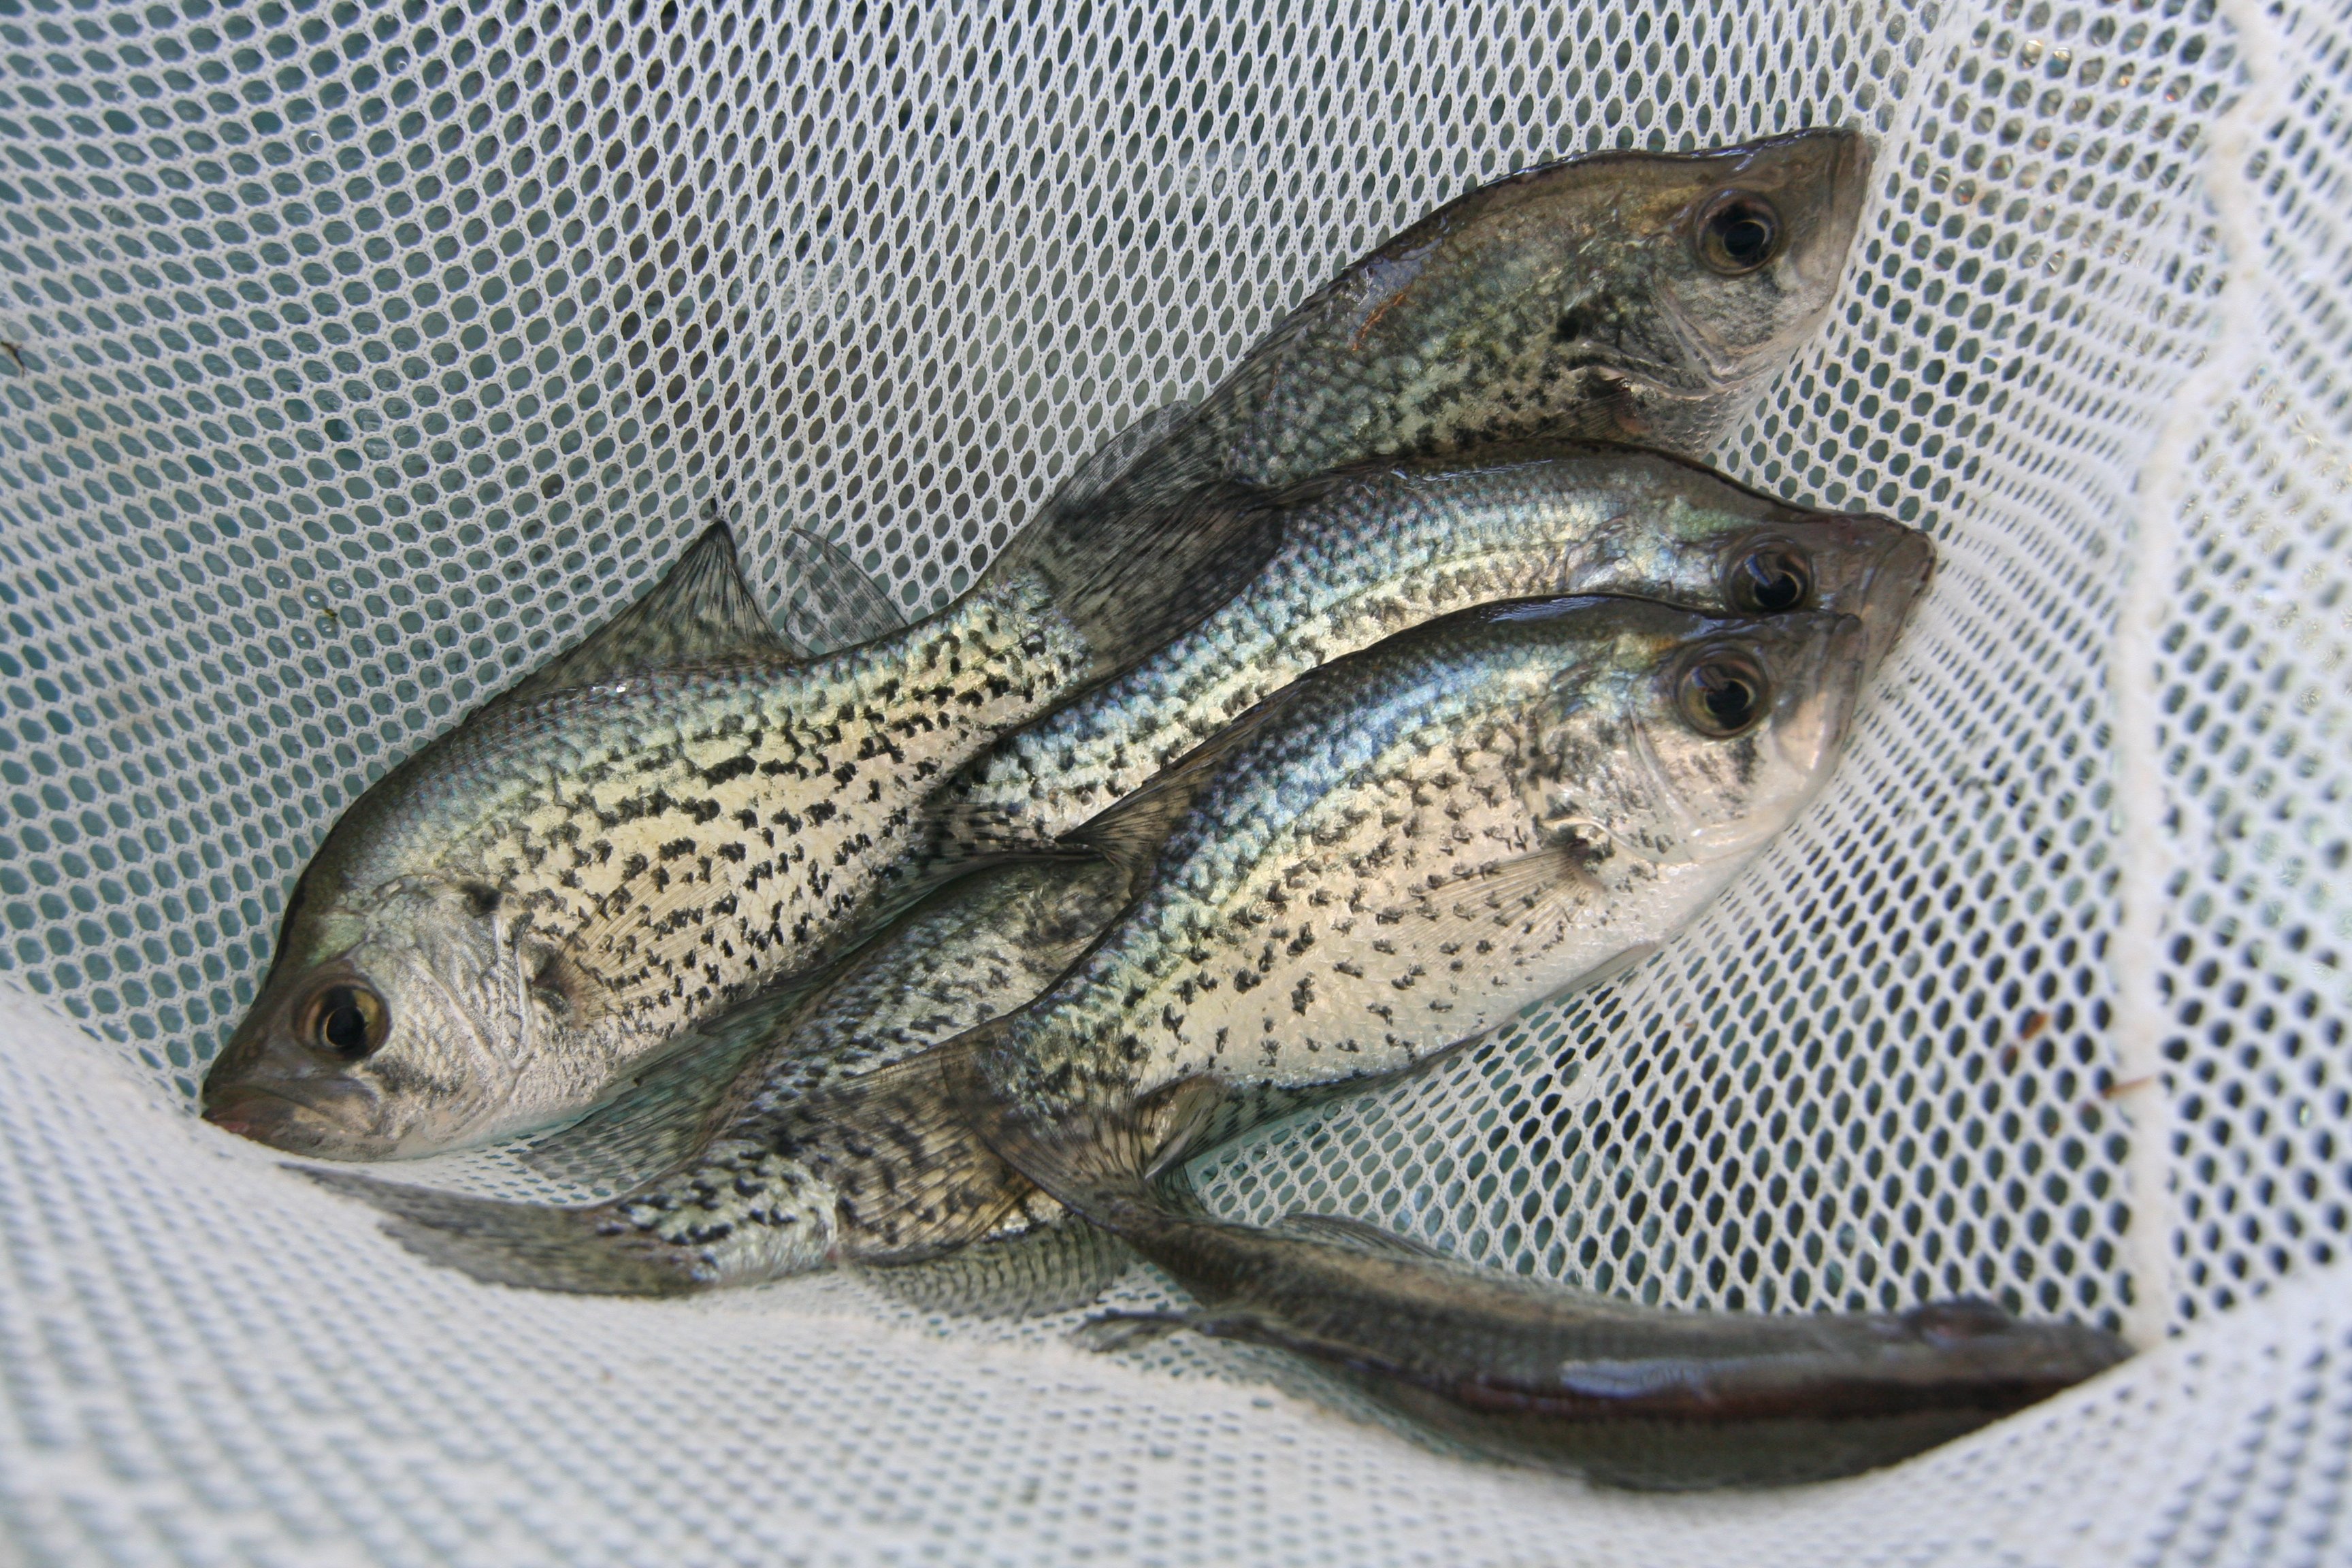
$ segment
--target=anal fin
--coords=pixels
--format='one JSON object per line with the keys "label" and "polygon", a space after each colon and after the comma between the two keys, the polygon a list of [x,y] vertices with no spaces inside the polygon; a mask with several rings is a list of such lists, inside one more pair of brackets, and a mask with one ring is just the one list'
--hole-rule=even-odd
{"label": "anal fin", "polygon": [[672,1297],[705,1288],[690,1250],[663,1244],[635,1230],[602,1223],[599,1211],[509,1202],[389,1182],[355,1173],[291,1165],[294,1170],[336,1193],[364,1202],[385,1215],[384,1232],[414,1254],[487,1283],[579,1294]]}

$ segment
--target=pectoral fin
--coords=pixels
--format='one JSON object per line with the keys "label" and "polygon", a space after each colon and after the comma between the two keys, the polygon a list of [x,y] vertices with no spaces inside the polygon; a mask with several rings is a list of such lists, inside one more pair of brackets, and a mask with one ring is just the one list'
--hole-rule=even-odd
{"label": "pectoral fin", "polygon": [[581,1120],[534,1142],[520,1158],[524,1165],[551,1179],[622,1190],[686,1161],[700,1151],[725,1120],[733,1089],[748,1066],[787,1039],[817,984],[798,983],[743,1001],[677,1038],[669,1048],[626,1078]]}
{"label": "pectoral fin", "polygon": [[1562,917],[1599,887],[1573,847],[1551,847],[1416,889],[1386,936],[1396,951],[1437,972],[1487,945]]}

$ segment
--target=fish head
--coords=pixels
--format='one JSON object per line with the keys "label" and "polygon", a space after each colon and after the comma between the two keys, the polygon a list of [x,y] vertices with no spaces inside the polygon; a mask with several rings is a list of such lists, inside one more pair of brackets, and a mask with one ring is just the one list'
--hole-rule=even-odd
{"label": "fish head", "polygon": [[1591,601],[1618,623],[1608,658],[1582,659],[1562,670],[1547,692],[1520,791],[1539,824],[1557,837],[1574,837],[1633,875],[1644,867],[1712,867],[1727,874],[1793,821],[1834,772],[1867,672],[1868,631],[1859,617],[1818,611],[1739,620],[1694,616],[1655,605]]}
{"label": "fish head", "polygon": [[1357,270],[1363,289],[1349,323],[1350,349],[1369,361],[1417,366],[1416,406],[1444,411],[1413,438],[1419,450],[1461,449],[1517,439],[1583,437],[1702,453],[1819,326],[1837,289],[1863,204],[1871,149],[1858,132],[1822,129],[1700,153],[1605,153],[1545,166],[1484,188],[1434,215]]}
{"label": "fish head", "polygon": [[1791,511],[1765,521],[1699,515],[1679,532],[1683,545],[1711,545],[1712,561],[1688,563],[1693,580],[1686,595],[1662,594],[1669,602],[1715,605],[1732,615],[1759,616],[1813,612],[1852,616],[1862,623],[1864,634],[1864,671],[1873,672],[1895,645],[1932,577],[1936,556],[1927,536],[1893,520],[1874,515]]}
{"label": "fish head", "polygon": [[433,877],[406,877],[360,900],[310,899],[299,889],[282,929],[277,961],[261,992],[204,1081],[204,1116],[216,1125],[294,1154],[337,1160],[394,1160],[471,1145],[544,1124],[551,1095],[570,1102],[595,1060],[579,999],[585,989],[559,950],[509,916],[497,891],[480,884]]}
{"label": "fish head", "polygon": [[1656,247],[1652,295],[1694,364],[1719,385],[1751,381],[1760,366],[1776,366],[1814,335],[1838,289],[1866,195],[1872,149],[1861,132],[1816,129],[1691,159],[1682,188],[1650,206],[1650,216],[1675,243]]}
{"label": "fish head", "polygon": [[1606,500],[1605,521],[1594,526],[1571,573],[1575,593],[1636,597],[1724,615],[1758,616],[1819,611],[1855,616],[1868,630],[1866,662],[1873,669],[1895,643],[1933,574],[1935,552],[1926,535],[1891,519],[1866,513],[1838,514],[1793,507],[1666,454],[1576,445],[1563,449],[1539,445],[1528,450],[1535,466],[1560,460],[1585,465],[1597,456],[1611,470],[1606,485],[1570,479]]}

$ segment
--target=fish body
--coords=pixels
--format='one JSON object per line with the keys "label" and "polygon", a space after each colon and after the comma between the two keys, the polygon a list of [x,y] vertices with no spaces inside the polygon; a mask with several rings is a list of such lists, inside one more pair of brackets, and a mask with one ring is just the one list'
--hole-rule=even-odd
{"label": "fish body", "polygon": [[1818,130],[1690,154],[1612,151],[1564,161],[1503,178],[1450,203],[1358,261],[1293,312],[1180,427],[1100,495],[1104,505],[1129,505],[1212,476],[1278,489],[1378,454],[1448,455],[1536,438],[1588,437],[1702,455],[1752,405],[1763,384],[1820,326],[1841,279],[1865,194],[1871,149],[1854,131]]}
{"label": "fish body", "polygon": [[1933,564],[1926,536],[1885,518],[1822,513],[1790,506],[1663,453],[1564,442],[1490,449],[1474,464],[1450,459],[1373,465],[1318,482],[1313,494],[1280,510],[1274,553],[1251,582],[1202,621],[1127,672],[1003,741],[943,791],[932,808],[941,828],[929,864],[1049,846],[1307,671],[1423,622],[1488,602],[1542,595],[1616,595],[1745,615],[1811,608],[1864,616],[1874,662],[1892,646]]}
{"label": "fish body", "polygon": [[1134,575],[1127,625],[1072,612],[1037,562],[1011,552],[971,595],[899,634],[813,660],[795,658],[744,614],[706,636],[675,610],[717,579],[744,605],[730,541],[715,530],[639,608],[614,625],[656,645],[648,664],[607,634],[470,719],[386,776],[341,818],[297,884],[268,981],[205,1084],[208,1117],[283,1148],[332,1158],[383,1158],[434,1152],[540,1127],[586,1106],[613,1078],[740,994],[810,970],[844,949],[872,918],[880,876],[915,839],[921,799],[992,741],[1117,668],[1129,637],[1162,609]]}
{"label": "fish body", "polygon": [[[1265,1114],[1433,1060],[1543,998],[1616,972],[1666,940],[1801,808],[1830,773],[1869,666],[1862,621],[1822,612],[1726,619],[1635,600],[1585,599],[1487,607],[1425,626],[1320,669],[1260,707],[1073,837],[1132,871],[1137,889],[1065,973],[1025,1005],[918,1057],[827,1086],[802,1101],[793,1154],[803,1169],[825,1173],[866,1258],[925,1255],[994,1231],[1011,1169],[1061,1197],[1022,1149],[1088,1148],[1106,1125],[1140,1120],[1158,1130],[1140,1164],[1151,1171]],[[1739,709],[1732,725],[1706,700]]]}
{"label": "fish body", "polygon": [[[836,1087],[903,1062],[1021,1005],[1058,978],[1132,897],[1132,872],[1107,859],[1016,861],[981,870],[933,894],[815,992],[791,990],[742,1002],[697,1028],[688,1048],[723,1061],[736,1038],[757,1037],[757,1060],[706,1115],[708,1135],[678,1167],[614,1201],[575,1209],[464,1196],[340,1173],[319,1173],[331,1185],[385,1210],[394,1234],[414,1250],[490,1281],[584,1293],[665,1295],[773,1279],[844,1261],[921,1256],[935,1249],[885,1203],[879,1230],[859,1218],[867,1194],[890,1184],[896,1170],[887,1147],[854,1149],[831,1141],[824,1107]],[[957,1242],[1010,1236],[1062,1220],[1062,1207],[1003,1162],[977,1166],[950,1232]]]}
{"label": "fish body", "polygon": [[[1079,837],[1116,849],[1130,825],[1175,810],[1146,890],[1055,989],[973,1043],[1004,1100],[1048,1121],[1097,1102],[1126,1104],[1195,1078],[1239,1077],[1286,1088],[1407,1068],[1673,934],[1800,810],[1830,774],[1869,662],[1861,621],[1822,612],[1724,620],[1641,601],[1595,598],[1488,608],[1434,623],[1324,668],[1262,706],[1222,739],[1088,826]],[[1733,728],[1693,694],[1719,683]]]}

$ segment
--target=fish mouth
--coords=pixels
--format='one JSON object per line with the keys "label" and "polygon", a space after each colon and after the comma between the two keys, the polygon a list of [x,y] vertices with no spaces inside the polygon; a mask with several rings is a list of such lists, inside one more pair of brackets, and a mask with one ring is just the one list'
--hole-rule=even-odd
{"label": "fish mouth", "polygon": [[394,1151],[394,1142],[332,1108],[337,1102],[349,1102],[355,1108],[368,1097],[354,1088],[331,1093],[328,1105],[316,1105],[278,1090],[253,1086],[236,1086],[215,1091],[208,1084],[202,1119],[225,1131],[289,1153],[331,1160],[376,1160],[389,1157]]}
{"label": "fish mouth", "polygon": [[1874,672],[1897,645],[1932,580],[1937,561],[1933,544],[1926,534],[1907,528],[1902,529],[1872,563],[1860,588],[1858,611],[1867,637],[1864,656],[1868,670]]}

